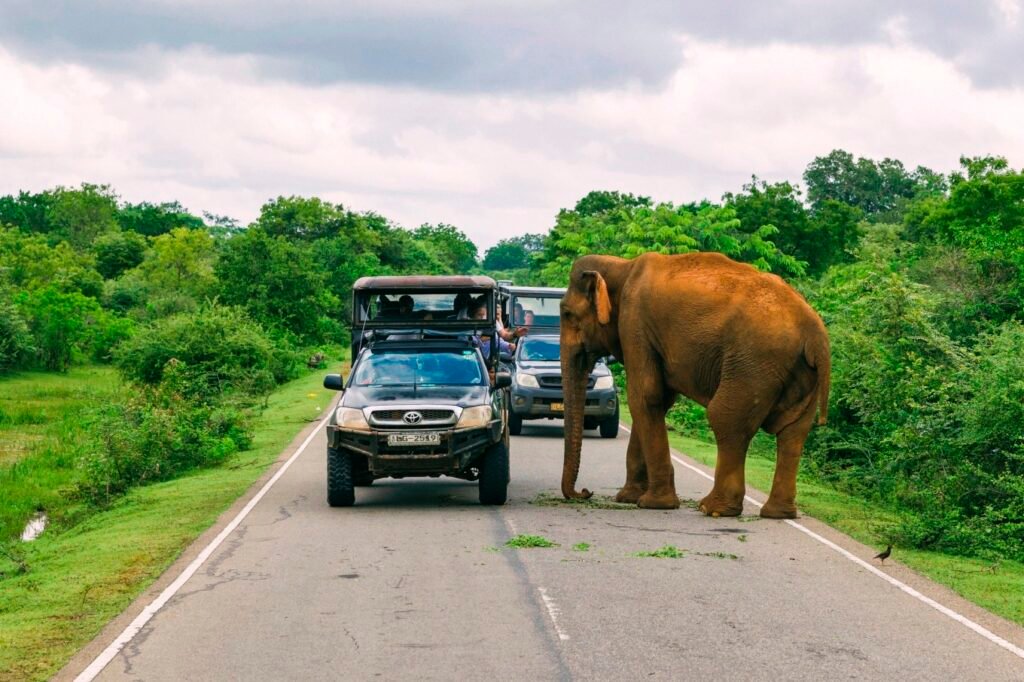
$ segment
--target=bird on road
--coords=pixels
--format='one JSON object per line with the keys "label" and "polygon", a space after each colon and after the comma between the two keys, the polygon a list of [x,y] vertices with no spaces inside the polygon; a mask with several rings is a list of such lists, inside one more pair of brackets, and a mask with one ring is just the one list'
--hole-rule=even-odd
{"label": "bird on road", "polygon": [[886,549],[878,554],[873,558],[878,559],[884,564],[884,560],[888,558],[891,554],[892,549],[892,545],[887,545]]}

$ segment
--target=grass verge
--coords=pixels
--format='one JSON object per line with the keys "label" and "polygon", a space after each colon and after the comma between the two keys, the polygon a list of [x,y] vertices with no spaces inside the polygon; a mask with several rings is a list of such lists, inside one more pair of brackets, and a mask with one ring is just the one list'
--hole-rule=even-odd
{"label": "grass verge", "polygon": [[[163,572],[192,541],[246,490],[306,424],[320,417],[335,393],[321,388],[323,371],[318,371],[279,387],[269,398],[267,407],[256,421],[253,449],[237,454],[222,467],[201,470],[179,479],[134,489],[108,509],[91,515],[64,532],[47,532],[34,542],[17,544],[15,560],[0,555],[0,588],[0,680],[47,679]],[[27,570],[20,572],[17,563],[22,562]]]}
{"label": "grass verge", "polygon": [[[895,547],[892,558],[936,582],[945,585],[966,599],[994,613],[1024,626],[1024,564],[1007,560],[993,561],[962,557],[938,552]],[[865,544],[882,548],[889,543],[887,532],[899,517],[899,512],[842,492],[802,472],[799,479],[798,504],[800,511],[821,521]],[[748,484],[766,493],[770,490],[775,464],[771,438],[760,434],[747,458],[745,471]],[[680,435],[669,429],[669,442],[673,448],[710,467],[715,467],[717,452],[715,444]],[[627,424],[632,422],[624,402],[621,417]]]}

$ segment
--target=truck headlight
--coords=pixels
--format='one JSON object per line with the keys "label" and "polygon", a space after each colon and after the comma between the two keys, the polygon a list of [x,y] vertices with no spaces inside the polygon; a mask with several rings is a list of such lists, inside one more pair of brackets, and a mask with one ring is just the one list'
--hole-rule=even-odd
{"label": "truck headlight", "polygon": [[594,389],[597,390],[603,390],[610,389],[614,388],[614,378],[610,375],[605,376],[601,376],[597,377],[595,382]]}
{"label": "truck headlight", "polygon": [[369,431],[370,427],[360,409],[344,407],[338,407],[335,414],[337,427],[348,429]]}
{"label": "truck headlight", "polygon": [[516,374],[516,382],[521,386],[531,388],[539,388],[539,384],[535,375],[520,372]]}
{"label": "truck headlight", "polygon": [[456,426],[458,428],[470,428],[487,426],[491,421],[493,412],[490,405],[483,405],[466,408],[464,409],[460,418]]}

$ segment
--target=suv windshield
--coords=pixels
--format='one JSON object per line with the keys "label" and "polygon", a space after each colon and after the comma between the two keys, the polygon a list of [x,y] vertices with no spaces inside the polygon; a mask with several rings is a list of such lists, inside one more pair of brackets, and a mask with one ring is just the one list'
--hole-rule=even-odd
{"label": "suv windshield", "polygon": [[485,376],[476,350],[459,350],[433,352],[411,351],[372,351],[359,363],[352,380],[354,386],[421,385],[481,385],[485,383]]}
{"label": "suv windshield", "polygon": [[560,305],[561,297],[542,297],[517,295],[514,300],[515,301],[512,313],[512,325],[517,326],[539,326],[558,327],[560,322]]}
{"label": "suv windshield", "polygon": [[555,338],[526,337],[521,341],[522,345],[522,349],[520,352],[520,359],[526,361],[556,361],[560,359],[560,349],[559,340]]}

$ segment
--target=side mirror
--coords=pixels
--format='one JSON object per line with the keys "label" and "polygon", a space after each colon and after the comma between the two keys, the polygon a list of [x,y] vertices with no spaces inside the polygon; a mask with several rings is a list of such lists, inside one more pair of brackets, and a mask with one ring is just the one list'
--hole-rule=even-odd
{"label": "side mirror", "polygon": [[344,390],[344,381],[341,374],[327,374],[324,378],[323,383],[323,387],[327,389],[340,391]]}
{"label": "side mirror", "polygon": [[495,388],[506,388],[512,385],[512,377],[510,372],[504,371],[498,371],[495,375]]}

